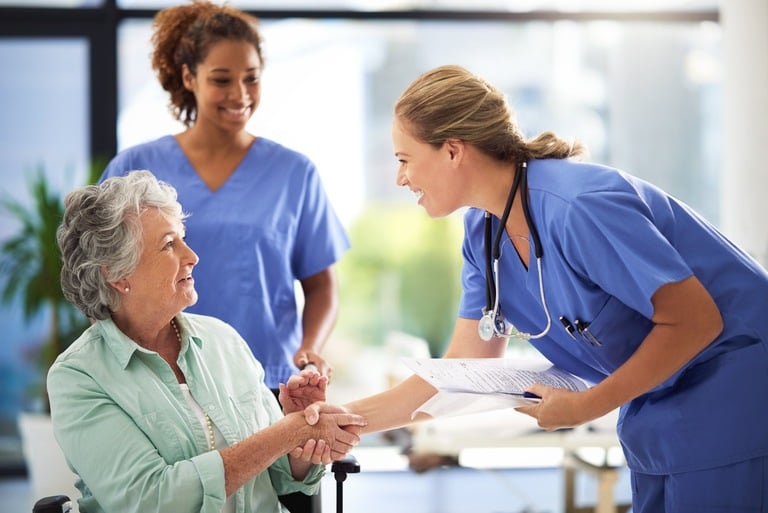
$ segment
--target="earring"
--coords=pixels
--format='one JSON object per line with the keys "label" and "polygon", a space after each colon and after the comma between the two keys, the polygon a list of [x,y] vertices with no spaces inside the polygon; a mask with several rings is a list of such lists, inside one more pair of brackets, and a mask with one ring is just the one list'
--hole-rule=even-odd
{"label": "earring", "polygon": [[130,289],[127,285],[124,289],[124,292],[128,293],[130,290]]}

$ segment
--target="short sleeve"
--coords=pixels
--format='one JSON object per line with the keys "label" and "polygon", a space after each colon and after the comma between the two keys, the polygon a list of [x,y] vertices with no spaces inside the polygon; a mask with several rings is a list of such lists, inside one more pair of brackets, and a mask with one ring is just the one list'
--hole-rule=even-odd
{"label": "short sleeve", "polygon": [[302,279],[317,273],[338,261],[350,245],[346,232],[331,203],[322,184],[319,174],[314,166],[310,164],[309,170],[306,176],[305,187],[292,259],[292,267],[296,276]]}
{"label": "short sleeve", "polygon": [[483,212],[473,208],[464,215],[464,239],[462,245],[463,264],[461,277],[462,285],[462,294],[459,307],[459,316],[468,319],[480,319],[487,302],[485,256],[483,242],[484,238],[484,216]]}
{"label": "short sleeve", "polygon": [[583,194],[574,200],[567,211],[562,235],[565,258],[573,269],[606,292],[649,318],[654,314],[651,299],[658,288],[665,284],[679,281],[692,275],[692,271],[679,253],[662,232],[652,211],[640,196],[625,191],[603,191]]}

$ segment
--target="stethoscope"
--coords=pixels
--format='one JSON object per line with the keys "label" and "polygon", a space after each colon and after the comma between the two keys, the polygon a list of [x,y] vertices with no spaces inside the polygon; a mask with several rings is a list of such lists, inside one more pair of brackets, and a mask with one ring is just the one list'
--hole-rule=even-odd
{"label": "stethoscope", "polygon": [[[530,213],[528,198],[527,173],[527,162],[523,161],[518,168],[498,227],[492,244],[491,245],[492,225],[491,214],[486,210],[485,217],[485,225],[484,242],[486,261],[486,282],[487,304],[483,309],[483,315],[478,324],[478,332],[481,339],[489,342],[493,337],[504,338],[518,338],[524,340],[538,339],[544,336],[549,332],[551,325],[551,316],[545,300],[541,262],[543,251],[538,233]],[[533,242],[539,280],[540,297],[547,320],[546,326],[541,333],[534,335],[520,331],[505,319],[499,304],[499,261],[501,254],[501,236],[504,231],[516,193],[522,187],[521,199],[524,216]]]}

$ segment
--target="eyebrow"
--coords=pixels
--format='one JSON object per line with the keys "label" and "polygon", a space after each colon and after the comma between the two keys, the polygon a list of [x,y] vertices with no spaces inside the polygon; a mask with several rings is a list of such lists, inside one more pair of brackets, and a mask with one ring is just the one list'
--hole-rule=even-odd
{"label": "eyebrow", "polygon": [[170,230],[162,234],[161,239],[162,240],[163,240],[168,237],[174,238],[178,236],[182,237],[182,239],[185,235],[186,231],[185,226],[182,225],[182,229],[179,231],[174,230]]}
{"label": "eyebrow", "polygon": [[[209,73],[214,73],[218,72],[220,73],[224,72],[226,73],[230,72],[230,68],[214,68],[209,71]],[[246,72],[261,72],[261,67],[259,66],[253,66],[255,67],[248,68],[247,67]]]}

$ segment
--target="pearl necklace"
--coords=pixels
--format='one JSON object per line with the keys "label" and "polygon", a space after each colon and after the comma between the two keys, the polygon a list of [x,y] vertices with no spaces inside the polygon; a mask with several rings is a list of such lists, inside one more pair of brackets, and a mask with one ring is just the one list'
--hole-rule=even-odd
{"label": "pearl necklace", "polygon": [[[208,433],[208,446],[210,451],[216,450],[215,438],[215,434],[212,421],[209,415],[205,411],[203,413],[206,423]],[[181,335],[174,317],[171,321],[171,325],[173,328],[177,338],[181,347],[182,342]]]}

